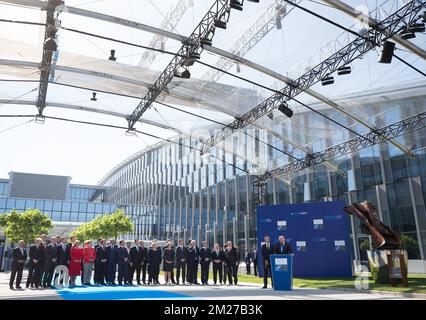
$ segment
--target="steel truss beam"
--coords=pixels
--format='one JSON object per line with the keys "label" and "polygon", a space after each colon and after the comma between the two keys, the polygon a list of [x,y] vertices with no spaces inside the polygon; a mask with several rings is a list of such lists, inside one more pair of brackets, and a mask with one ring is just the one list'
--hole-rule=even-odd
{"label": "steel truss beam", "polygon": [[[277,93],[260,103],[243,115],[225,127],[218,131],[205,142],[203,148],[203,153],[208,153],[211,148],[216,144],[230,136],[236,131],[245,127],[275,109],[281,104],[290,100],[315,84],[325,77],[331,74],[341,67],[348,64],[357,59],[361,58],[368,52],[374,48],[384,40],[399,32],[407,25],[417,22],[421,17],[422,11],[426,6],[426,0],[413,0],[376,25],[378,30],[386,30],[387,37],[382,32],[372,29],[367,31],[343,48],[310,70]],[[415,155],[404,147],[398,146],[405,152],[412,155]]]}
{"label": "steel truss beam", "polygon": [[136,122],[152,104],[174,77],[176,72],[184,65],[191,55],[196,54],[200,54],[203,50],[200,40],[207,37],[207,36],[214,28],[214,22],[221,19],[223,17],[229,16],[230,9],[228,5],[228,0],[216,0],[212,6],[195,29],[182,46],[175,56],[156,81],[130,116],[128,120],[129,129],[133,128]]}
{"label": "steel truss beam", "polygon": [[[165,16],[163,21],[161,25],[161,29],[173,32],[174,30],[184,15],[186,11],[190,6],[191,0],[179,0],[171,9],[169,13]],[[139,66],[143,68],[148,68],[155,59],[157,55],[157,51],[146,50],[140,59]],[[167,36],[155,34],[151,40],[148,46],[152,48],[161,49],[167,38]]]}
{"label": "steel truss beam", "polygon": [[339,0],[321,0],[324,2],[345,13],[350,16],[359,20],[362,22],[366,22],[370,28],[374,29],[380,32],[384,32],[386,36],[390,37],[399,44],[412,52],[422,59],[426,60],[426,51],[420,48],[414,44],[409,41],[404,39],[398,34],[388,35],[386,29],[381,29],[378,22],[374,19],[366,15],[352,7],[343,2]]}
{"label": "steel truss beam", "polygon": [[[285,0],[278,0],[270,5],[266,10],[256,21],[234,44],[228,51],[233,54],[243,57],[254,47],[276,26],[276,19],[283,20],[295,7],[291,7],[287,12]],[[207,82],[216,82],[223,76],[223,72],[213,69],[212,69],[205,73],[201,80],[200,88],[204,87]],[[234,61],[221,57],[214,65],[221,70],[227,71],[235,65]],[[298,4],[303,0],[297,0]]]}
{"label": "steel truss beam", "polygon": [[334,159],[340,156],[346,155],[388,140],[422,129],[426,127],[426,112],[422,112],[418,114],[399,121],[377,130],[369,132],[361,137],[357,137],[326,149],[323,151],[314,153],[311,155],[290,163],[278,168],[273,169],[259,176],[259,179],[264,182],[270,179],[282,176],[290,173],[299,171],[311,166],[317,165],[325,161]]}
{"label": "steel truss beam", "polygon": [[52,0],[47,1],[46,14],[46,23],[44,40],[42,61],[40,71],[40,80],[39,87],[38,96],[36,104],[38,110],[38,114],[41,116],[46,105],[46,100],[49,78],[51,73],[52,59],[53,51],[47,50],[46,41],[50,36],[48,32],[48,25],[55,26],[55,9],[58,4],[58,1]]}

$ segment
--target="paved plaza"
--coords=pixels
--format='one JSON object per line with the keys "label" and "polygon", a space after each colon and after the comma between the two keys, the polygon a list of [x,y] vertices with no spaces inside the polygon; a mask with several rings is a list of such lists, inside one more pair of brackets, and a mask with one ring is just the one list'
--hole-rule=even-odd
{"label": "paved plaza", "polygon": [[[384,293],[351,292],[336,290],[315,289],[305,288],[296,288],[292,291],[288,292],[278,292],[271,289],[262,289],[260,284],[246,283],[242,283],[237,286],[216,286],[212,285],[206,286],[180,285],[136,286],[100,286],[86,287],[78,286],[74,288],[65,288],[61,290],[41,289],[20,289],[10,290],[8,285],[9,277],[9,273],[0,273],[0,300],[9,299],[40,300],[110,300],[175,299],[240,300],[378,300],[415,299]],[[26,270],[25,272],[22,287],[25,287]]]}

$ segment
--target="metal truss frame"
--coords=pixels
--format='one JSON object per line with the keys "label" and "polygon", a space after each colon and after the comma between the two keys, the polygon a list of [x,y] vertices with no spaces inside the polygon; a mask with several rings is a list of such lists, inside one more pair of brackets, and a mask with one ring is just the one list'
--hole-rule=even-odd
{"label": "metal truss frame", "polygon": [[[186,11],[190,5],[191,0],[179,0],[171,9],[169,13],[165,16],[163,21],[161,25],[161,29],[173,32],[176,27],[184,15]],[[146,50],[140,59],[139,66],[143,68],[148,68],[155,59],[157,55],[157,51]],[[161,49],[163,43],[169,38],[165,37],[167,36],[155,34],[151,40],[148,46],[152,48]]]}
{"label": "metal truss frame", "polygon": [[[370,28],[376,29],[377,31],[384,32],[387,36],[387,29],[381,29],[376,20],[366,15],[352,7],[343,2],[339,0],[321,0],[324,2],[352,17],[363,22],[367,22]],[[426,60],[426,51],[422,49],[416,45],[407,40],[403,39],[399,34],[394,34],[390,37],[396,42],[421,58]]]}
{"label": "metal truss frame", "polygon": [[40,79],[38,95],[36,106],[37,107],[39,116],[42,116],[46,103],[47,92],[51,71],[53,51],[47,50],[46,45],[46,41],[49,37],[48,30],[48,25],[55,25],[55,19],[54,15],[56,6],[58,1],[49,0],[47,3],[46,12],[46,23],[44,40],[42,61],[40,71]]}
{"label": "metal truss frame", "polygon": [[[256,21],[234,44],[227,52],[243,57],[246,54],[276,26],[276,17],[281,20],[295,8],[291,7],[287,12],[285,0],[278,0],[270,5],[266,10]],[[216,82],[223,76],[223,72],[213,69],[211,69],[202,76],[201,81],[200,88],[203,88],[207,82]],[[237,63],[222,56],[215,64],[218,69],[227,71]],[[298,4],[303,0],[297,0]],[[278,10],[277,6],[282,6]]]}
{"label": "metal truss frame", "polygon": [[135,124],[161,93],[167,86],[170,81],[172,80],[179,68],[181,68],[192,54],[199,54],[203,51],[203,47],[201,43],[201,39],[206,38],[209,33],[214,29],[214,22],[219,19],[227,15],[229,19],[230,9],[228,5],[228,0],[216,0],[212,6],[192,33],[184,43],[172,60],[149,90],[128,119],[128,128],[132,130]]}
{"label": "metal truss frame", "polygon": [[[225,127],[218,131],[207,140],[203,146],[203,152],[206,153],[216,144],[230,136],[236,131],[245,127],[278,107],[279,105],[288,101],[318,82],[323,78],[330,75],[339,68],[363,57],[368,52],[377,46],[384,40],[389,38],[400,31],[406,26],[416,22],[421,19],[422,9],[426,8],[426,0],[413,0],[382,21],[377,24],[377,28],[368,30],[346,46],[329,57],[284,88],[278,93],[265,100]],[[381,31],[386,29],[386,35]]]}
{"label": "metal truss frame", "polygon": [[394,138],[422,129],[426,127],[426,111],[425,111],[399,121],[374,131],[371,131],[361,137],[357,137],[328,148],[323,151],[314,153],[301,159],[293,161],[283,166],[270,170],[259,176],[258,179],[265,183],[270,179],[279,177],[290,173],[299,171],[312,166],[317,165],[325,161],[334,159],[340,156],[346,155],[388,140]]}

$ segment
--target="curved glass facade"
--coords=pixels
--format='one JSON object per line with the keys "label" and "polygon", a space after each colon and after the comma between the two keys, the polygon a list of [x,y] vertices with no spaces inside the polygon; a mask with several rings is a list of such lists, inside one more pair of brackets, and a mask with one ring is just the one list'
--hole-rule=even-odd
{"label": "curved glass facade", "polygon": [[[233,240],[241,250],[254,245],[256,240],[255,191],[253,173],[273,168],[290,162],[288,154],[301,155],[300,148],[287,143],[285,137],[297,134],[314,137],[317,131],[328,131],[327,126],[318,127],[312,117],[319,117],[313,113],[301,111],[296,115],[305,127],[291,126],[293,122],[283,125],[281,138],[253,126],[233,136],[214,148],[209,155],[202,155],[196,149],[199,145],[199,138],[184,136],[174,137],[173,142],[159,143],[130,157],[111,171],[99,184],[107,187],[104,202],[142,205],[140,237],[176,240],[180,238],[201,240],[205,239],[222,244],[227,240]],[[396,141],[412,150],[418,155],[411,158],[389,143],[383,143],[345,155],[333,160],[268,182],[266,190],[266,203],[271,204],[297,203],[311,201],[344,200],[348,203],[369,200],[375,204],[384,223],[390,225],[396,231],[409,236],[416,241],[409,249],[409,259],[425,259],[426,215],[425,205],[426,193],[426,130],[422,129],[400,137]],[[402,89],[392,98],[383,99],[383,93],[379,91],[361,96],[355,95],[337,100],[348,105],[356,100],[357,108],[378,128],[426,110],[426,84],[422,83],[415,92]],[[369,237],[361,233],[358,221],[348,217],[352,232],[354,258],[363,260],[364,252],[360,251],[360,244]],[[326,134],[326,139],[303,147],[322,150],[341,141],[342,136],[353,137],[349,132],[342,129],[341,135]],[[336,111],[319,103],[310,105],[332,118],[336,116]]]}

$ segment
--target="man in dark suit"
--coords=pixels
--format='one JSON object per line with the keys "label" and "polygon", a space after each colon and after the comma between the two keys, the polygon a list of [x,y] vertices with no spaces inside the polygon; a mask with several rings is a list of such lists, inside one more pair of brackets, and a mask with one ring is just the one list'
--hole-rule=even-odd
{"label": "man in dark suit", "polygon": [[95,279],[95,283],[98,284],[105,285],[107,266],[107,251],[105,245],[105,239],[101,239],[99,243],[99,245],[96,250],[95,269],[96,278]]}
{"label": "man in dark suit", "polygon": [[[188,260],[187,258],[186,265],[187,266],[186,273],[186,282],[189,283],[190,283],[189,278],[189,271]],[[186,251],[187,255],[189,251],[188,251],[191,245],[191,243],[192,239],[189,239],[187,244],[186,249],[187,249]],[[188,256],[187,257],[188,259]]]}
{"label": "man in dark suit", "polygon": [[262,262],[263,262],[264,284],[263,289],[267,288],[268,276],[268,271],[271,275],[271,284],[273,288],[273,282],[272,278],[271,265],[270,256],[273,252],[271,245],[269,236],[265,235],[264,238],[264,243],[261,248]]}
{"label": "man in dark suit", "polygon": [[56,246],[56,237],[52,237],[49,244],[46,246],[45,251],[45,262],[44,266],[43,285],[44,288],[48,287],[52,287],[52,281],[54,270],[57,264],[58,252]]}
{"label": "man in dark suit", "polygon": [[117,253],[118,247],[115,243],[115,239],[111,239],[110,241],[110,245],[106,246],[106,257],[107,261],[106,270],[106,276],[105,274],[106,282],[107,284],[114,285],[115,283],[116,274],[117,266]]}
{"label": "man in dark suit", "polygon": [[282,235],[278,237],[279,242],[275,245],[274,252],[276,254],[289,254],[293,253],[292,249],[289,243],[286,243],[284,235]]}
{"label": "man in dark suit", "polygon": [[211,253],[211,257],[213,264],[213,278],[215,286],[217,283],[217,275],[219,272],[219,284],[223,283],[222,282],[222,273],[223,267],[222,265],[225,257],[224,254],[223,249],[222,251],[219,245],[220,244],[215,244],[214,249]]}
{"label": "man in dark suit", "polygon": [[251,269],[250,265],[252,260],[252,253],[247,249],[246,248],[244,257],[244,261],[246,265],[247,276],[251,274]]}
{"label": "man in dark suit", "polygon": [[27,255],[25,247],[25,243],[23,240],[19,240],[18,243],[18,247],[14,248],[12,252],[11,271],[11,275],[9,283],[10,289],[13,290],[13,284],[15,280],[15,276],[16,278],[16,287],[17,289],[21,289],[20,285],[22,278],[23,271],[25,262],[27,258]]}
{"label": "man in dark suit", "polygon": [[239,258],[239,254],[237,248],[233,246],[233,245],[232,241],[228,241],[227,244],[227,248],[225,252],[225,261],[227,266],[228,278],[229,284],[231,285],[234,283],[236,286],[238,283],[238,275],[237,277],[238,272]]}
{"label": "man in dark suit", "polygon": [[134,246],[130,249],[130,254],[129,258],[130,262],[130,285],[132,285],[135,271],[136,271],[136,280],[138,285],[141,285],[141,281],[140,283],[141,278],[142,258],[143,253],[141,248],[140,247],[140,243],[138,239],[137,238],[134,242]]}
{"label": "man in dark suit", "polygon": [[144,246],[144,241],[141,240],[139,243],[140,244],[141,256],[141,263],[142,279],[142,283],[145,284],[146,284],[147,265],[147,260],[148,250],[149,249]]}
{"label": "man in dark suit", "polygon": [[128,272],[129,262],[129,251],[128,251],[124,240],[120,240],[118,249],[117,253],[118,275],[118,285],[122,285],[124,280],[124,284],[128,284],[128,276],[129,270]]}
{"label": "man in dark suit", "polygon": [[206,241],[202,241],[202,246],[200,249],[199,253],[200,257],[201,273],[201,281],[202,285],[208,285],[209,268],[211,259],[211,252],[209,248],[207,247],[207,243]]}
{"label": "man in dark suit", "polygon": [[252,257],[253,264],[254,270],[254,276],[256,276],[257,278],[258,272],[257,273],[258,268],[258,252],[256,246],[253,246]]}
{"label": "man in dark suit", "polygon": [[31,287],[39,288],[41,285],[41,280],[40,278],[42,270],[42,266],[44,265],[44,250],[42,246],[42,239],[38,237],[35,241],[35,244],[30,247],[29,254],[30,258],[29,269],[26,285],[27,289],[31,284]]}
{"label": "man in dark suit", "polygon": [[[68,267],[70,262],[70,258],[69,251],[70,253],[70,248],[68,244],[68,239],[67,237],[63,237],[60,243],[57,243],[56,247],[57,253],[57,265],[60,265]],[[55,274],[55,280],[58,276],[58,274]],[[59,281],[62,285],[63,281],[63,280]]]}
{"label": "man in dark suit", "polygon": [[191,239],[191,243],[188,249],[188,283],[193,284],[199,284],[197,281],[197,275],[199,259],[199,249],[196,245],[196,241]]}
{"label": "man in dark suit", "polygon": [[176,262],[177,276],[176,281],[177,279],[177,284],[179,284],[181,272],[182,272],[182,283],[185,284],[186,273],[186,269],[187,255],[188,248],[183,245],[184,243],[183,239],[179,239],[178,243],[178,247],[176,249]]}

